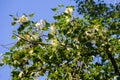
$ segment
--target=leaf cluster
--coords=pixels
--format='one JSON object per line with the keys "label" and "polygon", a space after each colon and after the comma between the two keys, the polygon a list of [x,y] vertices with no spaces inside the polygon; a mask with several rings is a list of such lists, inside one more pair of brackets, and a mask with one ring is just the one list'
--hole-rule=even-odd
{"label": "leaf cluster", "polygon": [[[29,20],[20,24],[18,22],[19,28],[17,29],[18,30],[13,32],[13,38],[18,38],[18,40],[15,45],[11,48],[10,52],[6,52],[3,57],[3,62],[8,65],[13,67],[14,68],[12,72],[12,80],[32,80],[40,76],[47,75],[47,79],[50,80],[81,80],[79,79],[86,80],[103,80],[112,79],[117,76],[120,76],[120,27],[120,18],[119,9],[117,9],[118,5],[115,9],[113,4],[109,6],[105,3],[99,0],[97,4],[94,0],[75,0],[78,5],[78,12],[83,15],[83,18],[75,17],[73,15],[62,12],[58,13],[56,8],[51,9],[57,13],[52,17],[55,19],[55,22],[50,23],[46,21],[45,27],[40,30],[35,26],[36,22],[31,20]],[[15,25],[18,19],[13,16],[12,15],[13,19],[12,25]],[[27,16],[28,17],[33,17],[33,14],[31,14]],[[59,7],[64,7],[63,5],[59,5]]]}

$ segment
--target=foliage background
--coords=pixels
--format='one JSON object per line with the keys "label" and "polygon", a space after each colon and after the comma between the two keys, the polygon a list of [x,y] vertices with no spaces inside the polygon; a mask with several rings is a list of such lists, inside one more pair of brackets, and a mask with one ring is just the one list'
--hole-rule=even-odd
{"label": "foliage background", "polygon": [[[53,17],[54,12],[50,9],[55,7],[59,5],[57,4],[71,5],[75,5],[75,3],[73,1],[69,0],[11,0],[13,1],[7,0],[1,0],[0,3],[0,12],[1,10],[0,15],[0,54],[2,54],[6,52],[7,51],[9,50],[5,48],[8,47],[12,46],[13,45],[6,46],[2,46],[10,43],[12,43],[16,42],[11,39],[12,31],[12,30],[16,28],[17,27],[12,27],[11,24],[12,19],[11,18],[9,15],[10,14],[14,14],[14,15],[18,14],[20,16],[24,13],[28,14],[31,13],[35,13],[35,15],[33,19],[37,21],[38,20],[42,19],[46,19],[48,21],[52,22],[53,20],[52,15]],[[0,80],[6,80],[10,79],[10,74],[11,68],[9,66],[5,66],[1,68],[0,66]],[[40,78],[42,79],[44,80],[44,78]],[[1,60],[1,56],[0,58]]]}

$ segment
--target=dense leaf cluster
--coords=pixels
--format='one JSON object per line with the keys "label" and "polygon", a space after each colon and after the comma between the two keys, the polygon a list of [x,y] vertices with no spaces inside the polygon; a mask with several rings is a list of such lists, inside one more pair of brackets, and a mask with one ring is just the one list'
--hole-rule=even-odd
{"label": "dense leaf cluster", "polygon": [[24,13],[24,16],[20,18],[17,17],[12,15],[13,19],[12,25],[19,25],[19,28],[15,31],[13,31],[13,35],[12,38],[18,39],[15,45],[11,48],[10,52],[6,52],[3,57],[3,62],[8,65],[13,67],[14,68],[11,75],[12,75],[12,80],[32,80],[36,78],[45,74],[47,75],[47,79],[54,80],[105,80],[112,79],[118,76],[120,76],[120,15],[119,4],[115,5],[117,6],[111,4],[109,5],[99,0],[96,2],[93,0],[75,0],[78,5],[78,11],[82,16],[83,14],[83,18],[73,16],[72,13],[74,7],[73,6],[69,6],[67,7],[65,12],[60,12],[59,9],[64,7],[63,5],[59,5],[59,8],[55,8],[51,9],[56,13],[53,17],[55,21],[51,23],[46,22],[48,21],[43,20],[39,22],[32,21],[31,18],[32,18],[34,14],[26,15]]}

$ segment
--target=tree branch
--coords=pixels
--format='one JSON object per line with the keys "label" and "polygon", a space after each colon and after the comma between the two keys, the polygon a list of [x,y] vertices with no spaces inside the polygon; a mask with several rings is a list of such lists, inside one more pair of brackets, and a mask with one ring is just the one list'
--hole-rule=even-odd
{"label": "tree branch", "polygon": [[23,40],[28,42],[32,44],[39,44],[44,45],[48,45],[50,44],[46,44],[42,42],[36,41],[31,41],[24,38],[14,33],[13,34]]}
{"label": "tree branch", "polygon": [[110,46],[108,45],[106,45],[106,53],[112,64],[114,69],[115,73],[120,76],[120,73],[118,67],[114,58],[112,55],[112,53],[108,50]]}

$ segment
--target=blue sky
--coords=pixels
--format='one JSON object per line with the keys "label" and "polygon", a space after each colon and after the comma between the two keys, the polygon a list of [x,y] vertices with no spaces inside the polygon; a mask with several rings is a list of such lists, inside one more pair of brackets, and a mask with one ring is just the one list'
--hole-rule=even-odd
{"label": "blue sky", "polygon": [[[0,3],[0,12],[1,10],[0,15],[0,53],[6,53],[4,52],[9,51],[5,48],[1,47],[1,45],[9,44],[10,43],[15,42],[15,41],[11,39],[12,31],[16,27],[12,27],[11,24],[12,18],[8,15],[11,14],[16,15],[18,12],[19,17],[20,16],[24,13],[28,14],[33,13],[35,13],[34,20],[46,19],[47,21],[52,22],[53,20],[52,15],[53,17],[54,13],[50,8],[53,8],[58,6],[58,4],[64,4],[65,6],[68,5],[74,5],[76,4],[72,1],[74,0],[1,0]],[[5,67],[0,67],[0,80],[10,80],[10,67],[8,66],[3,66]],[[106,0],[107,3],[113,2],[114,0]],[[44,77],[43,77],[39,80],[44,80]],[[115,0],[117,1],[118,1],[120,0]]]}
{"label": "blue sky", "polygon": [[[1,47],[1,45],[5,45],[10,43],[15,42],[15,41],[11,39],[12,31],[13,29],[14,31],[15,27],[12,27],[11,24],[12,18],[8,15],[11,14],[16,15],[18,12],[19,17],[20,16],[24,13],[28,14],[33,13],[35,13],[34,20],[46,19],[47,21],[52,22],[53,20],[52,15],[53,17],[54,12],[50,11],[52,10],[50,9],[58,6],[58,4],[71,5],[75,5],[75,3],[73,1],[69,0],[1,0],[0,3],[0,12],[1,10],[0,15],[0,53],[6,53],[4,52],[9,51],[5,48]],[[10,69],[12,69],[8,66],[3,66],[5,67],[0,67],[0,80],[11,80],[10,77]],[[43,77],[39,80],[44,80],[44,77]]]}

